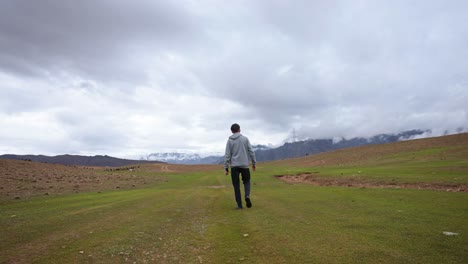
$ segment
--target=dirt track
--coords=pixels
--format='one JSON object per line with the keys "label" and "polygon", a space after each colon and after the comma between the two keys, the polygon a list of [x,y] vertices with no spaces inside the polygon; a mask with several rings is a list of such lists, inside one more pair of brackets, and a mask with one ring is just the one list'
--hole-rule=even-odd
{"label": "dirt track", "polygon": [[468,184],[455,184],[433,183],[380,183],[365,181],[358,179],[353,178],[337,177],[321,177],[308,173],[304,174],[275,176],[278,178],[288,183],[299,183],[310,184],[318,186],[338,186],[360,188],[402,188],[417,189],[436,190],[452,192],[468,192]]}

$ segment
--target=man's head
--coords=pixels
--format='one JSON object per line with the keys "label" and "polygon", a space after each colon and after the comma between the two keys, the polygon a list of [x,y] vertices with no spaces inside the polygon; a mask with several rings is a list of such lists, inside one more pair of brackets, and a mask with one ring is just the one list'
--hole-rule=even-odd
{"label": "man's head", "polygon": [[240,126],[236,123],[231,126],[231,131],[232,133],[236,133],[240,132]]}

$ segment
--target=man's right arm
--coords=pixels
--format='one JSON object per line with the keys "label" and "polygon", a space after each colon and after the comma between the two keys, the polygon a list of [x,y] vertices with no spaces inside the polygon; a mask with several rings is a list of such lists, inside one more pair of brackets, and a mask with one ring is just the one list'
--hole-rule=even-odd
{"label": "man's right arm", "polygon": [[224,159],[224,164],[225,174],[227,175],[229,171],[229,165],[231,161],[231,151],[229,141],[229,139],[226,144],[225,154]]}

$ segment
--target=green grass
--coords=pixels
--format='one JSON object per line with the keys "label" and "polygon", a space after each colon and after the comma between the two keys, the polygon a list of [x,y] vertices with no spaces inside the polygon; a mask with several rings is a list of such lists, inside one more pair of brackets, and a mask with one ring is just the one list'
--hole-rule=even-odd
{"label": "green grass", "polygon": [[[46,199],[38,198],[25,201],[16,201],[1,205],[0,224],[2,228],[0,234],[1,263],[19,262],[54,263],[123,263],[127,262],[184,263],[236,263],[240,261],[251,263],[415,263],[465,263],[468,256],[468,198],[466,193],[453,193],[434,191],[316,187],[305,185],[289,185],[274,179],[268,171],[276,169],[270,167],[263,172],[254,173],[252,196],[254,207],[250,209],[236,210],[229,178],[219,173],[203,173],[167,176],[170,181],[147,189],[71,195]],[[457,232],[459,236],[444,236],[443,231]],[[225,188],[212,188],[223,184]]]}
{"label": "green grass", "polygon": [[412,183],[416,182],[433,183],[445,183],[464,184],[468,183],[468,148],[455,146],[456,147],[443,147],[427,148],[416,151],[411,151],[394,154],[381,155],[369,158],[362,161],[358,159],[349,164],[342,164],[320,165],[312,168],[308,168],[295,166],[291,174],[303,172],[315,172],[314,176],[325,177],[341,177],[356,178],[368,181],[382,183]]}
{"label": "green grass", "polygon": [[[257,263],[468,263],[468,193],[405,189],[387,189],[332,187],[320,187],[303,184],[286,184],[273,176],[317,171],[325,177],[345,177],[354,173],[365,179],[388,181],[392,179],[403,182],[432,182],[467,183],[467,161],[463,151],[445,153],[442,160],[438,156],[448,150],[439,148],[408,153],[390,154],[359,162],[315,166],[301,165],[292,161],[260,164],[252,179],[252,193],[253,209],[235,210],[234,196],[229,177],[224,175],[221,166],[219,171],[176,173],[153,173],[168,180],[143,189],[73,194],[54,197],[39,197],[0,203],[0,263]],[[445,236],[443,231],[456,232],[457,236]]]}

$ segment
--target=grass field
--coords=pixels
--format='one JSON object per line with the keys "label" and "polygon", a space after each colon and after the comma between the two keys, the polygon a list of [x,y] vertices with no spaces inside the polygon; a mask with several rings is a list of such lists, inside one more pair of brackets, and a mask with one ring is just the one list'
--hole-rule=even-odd
{"label": "grass field", "polygon": [[[53,195],[38,193],[19,199],[9,196],[0,200],[0,263],[468,263],[468,193],[462,187],[468,183],[468,133],[451,136],[348,149],[300,158],[259,164],[252,180],[252,208],[237,211],[229,176],[224,176],[221,166],[142,165],[137,171],[124,171],[119,174],[119,181],[125,181],[125,175],[130,179],[144,179],[147,184],[122,188],[87,189],[83,192],[72,191]],[[348,179],[365,182],[367,187],[356,187],[284,182],[275,177],[281,175],[297,175],[306,172],[323,179]],[[462,186],[456,191],[446,191],[442,188],[427,189],[405,188],[406,183],[423,184],[430,186]],[[107,179],[111,172],[99,169],[92,174]],[[391,183],[402,188],[381,188],[381,183]],[[25,185],[18,174],[18,184]],[[442,232],[451,232],[457,235],[446,235]]]}

